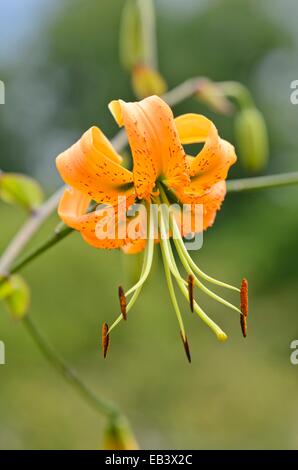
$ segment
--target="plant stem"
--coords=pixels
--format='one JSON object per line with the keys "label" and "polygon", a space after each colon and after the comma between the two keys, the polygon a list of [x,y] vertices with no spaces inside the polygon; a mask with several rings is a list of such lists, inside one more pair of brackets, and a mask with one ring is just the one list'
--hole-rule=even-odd
{"label": "plant stem", "polygon": [[31,252],[25,257],[23,258],[15,264],[13,266],[9,274],[13,274],[22,269],[28,264],[53,246],[73,232],[73,229],[67,226],[63,225],[61,229],[56,229],[53,235],[50,237],[38,247]]}
{"label": "plant stem", "polygon": [[218,83],[225,95],[235,100],[241,109],[253,106],[254,104],[252,97],[247,87],[240,82],[232,81],[228,81],[224,82]]}
{"label": "plant stem", "polygon": [[154,69],[157,69],[158,65],[157,51],[156,36],[155,13],[154,3],[153,0],[138,0],[138,4],[140,13],[142,36],[142,41],[143,55],[142,59],[144,64]]}
{"label": "plant stem", "polygon": [[164,101],[166,101],[169,106],[174,106],[195,94],[198,90],[202,81],[202,77],[195,77],[190,79],[189,79],[179,85],[166,93],[162,97]]}
{"label": "plant stem", "polygon": [[106,417],[113,420],[117,419],[121,416],[120,412],[116,407],[116,406],[104,399],[95,395],[81,380],[73,369],[68,366],[65,362],[54,350],[40,332],[38,328],[28,314],[22,321],[27,331],[42,354],[47,360],[77,391],[95,410]]}
{"label": "plant stem", "polygon": [[288,173],[256,177],[239,179],[231,180],[227,182],[227,188],[229,193],[246,191],[267,189],[294,185],[298,185],[298,172],[291,172],[293,173]]}
{"label": "plant stem", "polygon": [[0,259],[0,275],[5,276],[9,275],[11,266],[14,261],[23,250],[28,242],[53,211],[57,205],[62,194],[62,188],[56,192],[38,209],[33,213],[13,239]]}

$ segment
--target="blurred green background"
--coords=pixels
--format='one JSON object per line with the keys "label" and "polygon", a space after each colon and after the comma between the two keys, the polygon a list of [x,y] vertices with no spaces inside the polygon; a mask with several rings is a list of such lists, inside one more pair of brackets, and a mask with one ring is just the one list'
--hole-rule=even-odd
{"label": "blurred green background", "polygon": [[[100,352],[100,328],[103,321],[111,323],[118,311],[117,286],[121,283],[128,286],[136,268],[136,259],[117,252],[98,251],[84,244],[79,235],[73,234],[23,271],[33,291],[31,314],[53,344],[97,393],[112,398],[129,416],[142,448],[226,449],[249,448],[292,449],[298,447],[298,367],[290,364],[290,342],[298,337],[297,188],[228,196],[213,228],[206,232],[203,249],[195,256],[201,268],[216,277],[238,285],[244,275],[251,284],[249,334],[245,341],[241,337],[238,317],[224,307],[202,299],[202,303],[230,336],[228,343],[220,344],[199,320],[189,314],[188,306],[181,301],[193,357],[191,367],[187,364],[179,337],[175,316],[168,297],[160,262],[156,255],[154,270],[127,323],[114,330],[109,358],[104,362]],[[106,105],[114,98],[133,99],[129,78],[120,68],[118,56],[118,31],[123,0],[12,0],[1,0],[1,79],[6,83],[6,104],[0,107],[0,167],[6,171],[20,171],[36,176],[49,193],[61,184],[55,169],[55,157],[94,123],[112,137],[117,130]],[[296,0],[156,0],[160,69],[171,87],[192,76],[206,75],[215,80],[240,80],[248,86],[268,123],[270,138],[270,162],[267,173],[297,170],[298,140],[297,136],[298,110],[290,101],[290,82],[298,78],[298,31],[296,25],[298,6]],[[0,304],[0,340],[5,341],[7,365],[0,367],[0,449],[100,449],[104,421],[86,405],[44,360],[22,326],[10,319],[4,307]],[[25,217],[19,209],[0,203],[1,228],[0,247],[2,251]],[[234,141],[232,119],[216,116],[192,98],[174,109],[175,115],[185,112],[203,112],[213,119],[226,139]],[[58,221],[54,215],[30,246],[45,238]],[[230,176],[247,176],[237,164]]]}

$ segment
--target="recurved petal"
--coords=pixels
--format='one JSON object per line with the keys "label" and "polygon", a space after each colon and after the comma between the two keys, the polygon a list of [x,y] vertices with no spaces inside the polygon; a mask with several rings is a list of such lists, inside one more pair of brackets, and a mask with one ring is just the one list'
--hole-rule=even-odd
{"label": "recurved petal", "polygon": [[59,172],[63,180],[69,185],[77,189],[99,203],[109,203],[115,205],[118,195],[125,195],[129,196],[134,193],[133,182],[133,176],[131,172],[120,165],[121,157],[116,153],[111,145],[102,132],[97,127],[93,127],[84,133],[80,140],[71,147],[57,157],[56,164]]}
{"label": "recurved petal", "polygon": [[91,217],[91,214],[86,214],[88,208],[91,201],[91,198],[80,191],[73,188],[66,188],[60,200],[58,207],[58,215],[66,225],[74,229],[79,230],[81,229],[87,219]]}
{"label": "recurved petal", "polygon": [[[216,217],[217,212],[220,208],[226,194],[226,185],[225,181],[220,181],[212,186],[204,195],[200,196],[193,195],[191,196],[187,194],[181,195],[181,201],[182,203],[191,205],[191,211],[185,213],[183,218],[181,219],[182,223],[180,227],[181,233],[184,234],[189,233],[189,227],[191,227],[192,231],[196,231],[194,228],[200,226],[205,230],[212,226]],[[202,213],[203,215],[203,221],[201,225],[199,218]]]}
{"label": "recurved petal", "polygon": [[226,185],[225,181],[220,181],[212,186],[209,191],[202,198],[201,202],[203,205],[203,229],[205,230],[213,225],[216,217],[217,212],[220,209],[226,195]]}
{"label": "recurved petal", "polygon": [[168,105],[160,98],[156,96],[152,96],[139,102],[127,103],[121,100],[111,102],[109,107],[119,126],[125,126],[134,161],[134,166],[133,170],[135,187],[139,199],[148,198],[154,187],[158,177],[161,176],[169,187],[176,188],[177,186],[187,184],[189,181],[188,173],[189,169],[184,150],[179,139],[172,112]]}
{"label": "recurved petal", "polygon": [[192,159],[188,159],[190,166],[191,183],[187,191],[201,194],[217,182],[221,181],[226,179],[230,166],[234,164],[237,159],[234,147],[229,143],[219,137],[217,130],[213,123],[203,116],[195,114],[186,114],[175,119],[181,141],[185,144],[204,142],[206,143],[200,153]]}
{"label": "recurved petal", "polygon": [[213,123],[208,119],[205,116],[192,113],[188,113],[175,118],[175,122],[180,139],[182,144],[188,144],[205,142],[208,136]]}
{"label": "recurved petal", "polygon": [[[91,199],[83,193],[76,189],[72,188],[67,188],[64,192],[59,204],[58,211],[59,216],[67,225],[80,232],[85,241],[94,247],[99,248],[118,248],[129,242],[126,233],[119,230],[119,225],[122,224],[126,216],[126,207],[120,206],[100,205],[95,211],[88,213],[87,212]],[[132,202],[127,201],[128,206]]]}
{"label": "recurved petal", "polygon": [[128,243],[122,247],[122,251],[126,254],[136,254],[144,250],[145,247],[147,242],[146,239],[141,239],[131,242]]}

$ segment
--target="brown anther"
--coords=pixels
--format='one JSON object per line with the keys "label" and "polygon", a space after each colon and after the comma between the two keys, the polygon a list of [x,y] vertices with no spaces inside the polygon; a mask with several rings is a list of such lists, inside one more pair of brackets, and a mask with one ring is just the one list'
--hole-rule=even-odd
{"label": "brown anther", "polygon": [[123,317],[124,321],[125,320],[127,319],[126,306],[126,299],[124,291],[122,287],[120,286],[118,289],[118,293],[120,304],[121,313]]}
{"label": "brown anther", "polygon": [[241,284],[240,293],[240,308],[242,313],[240,316],[240,323],[243,336],[244,337],[246,337],[247,333],[247,327],[248,307],[248,281],[245,279],[243,279]]}
{"label": "brown anther", "polygon": [[104,323],[102,327],[102,348],[103,354],[105,359],[106,357],[110,342],[110,337],[108,333],[109,329],[109,327],[107,323]]}
{"label": "brown anther", "polygon": [[189,298],[190,308],[193,313],[194,310],[194,284],[195,286],[194,280],[194,276],[190,274],[188,277],[188,288]]}
{"label": "brown anther", "polygon": [[246,338],[247,334],[247,321],[246,317],[242,314],[240,314],[240,322],[242,333],[244,338]]}
{"label": "brown anther", "polygon": [[189,363],[191,363],[191,357],[188,341],[186,335],[183,335],[181,331],[180,333],[181,337],[184,347],[185,352]]}
{"label": "brown anther", "polygon": [[241,285],[240,292],[241,310],[241,311],[246,318],[248,315],[248,281],[245,279],[243,279]]}

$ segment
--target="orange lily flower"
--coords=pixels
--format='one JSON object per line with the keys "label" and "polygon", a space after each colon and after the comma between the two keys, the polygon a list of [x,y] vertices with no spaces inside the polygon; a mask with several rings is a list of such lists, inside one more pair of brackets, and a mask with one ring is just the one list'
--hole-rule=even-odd
{"label": "orange lily flower", "polygon": [[[179,323],[181,335],[187,356],[190,361],[189,347],[172,280],[174,277],[183,294],[192,300],[192,308],[214,332],[220,340],[226,340],[226,335],[205,313],[193,299],[193,290],[196,285],[216,300],[237,311],[243,318],[243,312],[208,289],[200,279],[238,291],[239,289],[212,278],[201,271],[192,260],[184,244],[182,237],[196,229],[197,207],[202,207],[203,218],[199,230],[206,229],[212,225],[226,194],[226,179],[229,168],[236,160],[234,147],[219,137],[217,130],[213,123],[205,117],[197,114],[187,114],[174,119],[171,109],[160,97],[152,96],[139,102],[127,103],[121,100],[111,102],[109,108],[119,126],[125,128],[133,159],[133,170],[129,171],[121,165],[122,159],[99,128],[93,126],[71,147],[57,157],[57,168],[63,180],[70,187],[65,190],[58,208],[59,217],[69,226],[80,232],[86,242],[97,248],[120,248],[126,253],[135,253],[145,249],[143,267],[139,282],[125,293],[121,287],[119,291],[121,314],[109,329],[105,323],[103,331],[103,346],[105,355],[111,330],[127,316],[150,272],[155,242],[160,241],[166,276],[170,294]],[[170,231],[167,232],[164,208],[158,213],[157,222],[153,214],[153,205],[169,207],[172,202],[188,206],[187,216],[180,218],[173,211],[169,216]],[[187,282],[180,275],[172,251],[169,232],[173,238],[173,243],[189,277]],[[194,157],[186,155],[183,144],[204,143],[202,150]],[[141,203],[146,210],[132,217],[126,211],[136,203]],[[131,235],[129,222],[140,229]],[[105,236],[99,236],[97,228],[105,226]],[[91,213],[90,205],[94,201],[100,206]],[[131,295],[130,301],[126,306],[126,299]],[[107,214],[107,207],[113,209]]]}

